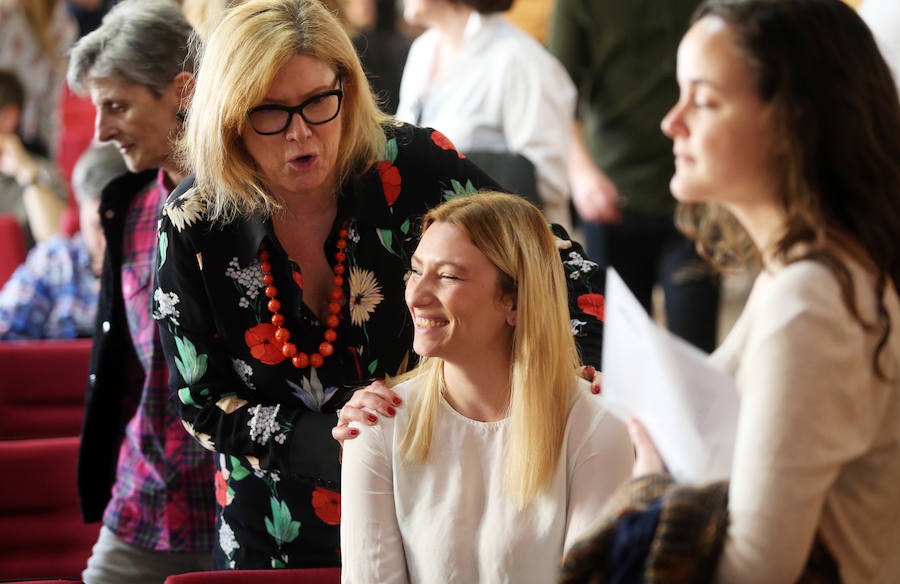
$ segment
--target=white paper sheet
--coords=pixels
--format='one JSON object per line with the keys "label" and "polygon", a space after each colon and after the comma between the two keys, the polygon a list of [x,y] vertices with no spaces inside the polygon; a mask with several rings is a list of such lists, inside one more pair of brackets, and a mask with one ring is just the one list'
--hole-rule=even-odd
{"label": "white paper sheet", "polygon": [[739,407],[739,395],[732,375],[709,365],[705,353],[673,335],[652,321],[618,274],[609,267],[606,281],[603,356],[603,394],[611,411],[623,421],[635,416],[645,425],[674,478],[683,482],[702,482],[727,478],[730,474]]}

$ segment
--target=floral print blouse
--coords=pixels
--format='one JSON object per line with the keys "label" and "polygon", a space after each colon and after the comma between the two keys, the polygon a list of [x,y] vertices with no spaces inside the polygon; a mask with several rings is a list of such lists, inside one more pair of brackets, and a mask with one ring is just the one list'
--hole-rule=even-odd
{"label": "floral print blouse", "polygon": [[[215,565],[219,568],[305,567],[339,565],[340,478],[339,447],[330,434],[336,411],[355,389],[374,379],[399,374],[414,365],[417,357],[411,352],[413,328],[404,299],[404,278],[418,239],[418,222],[427,209],[447,199],[498,185],[461,155],[440,132],[405,125],[386,128],[387,145],[380,161],[362,176],[345,184],[339,197],[337,217],[323,251],[334,267],[339,231],[346,228],[344,299],[332,352],[320,367],[295,368],[281,353],[281,342],[275,338],[258,252],[264,244],[290,339],[302,352],[314,353],[328,327],[303,302],[302,273],[281,248],[269,218],[258,216],[222,225],[206,221],[201,200],[186,181],[170,196],[161,219],[153,313],[159,321],[170,372],[170,392],[187,430],[216,455],[215,492],[220,509]],[[599,365],[602,323],[602,274],[557,227],[563,263],[569,276],[573,330],[586,363]]]}

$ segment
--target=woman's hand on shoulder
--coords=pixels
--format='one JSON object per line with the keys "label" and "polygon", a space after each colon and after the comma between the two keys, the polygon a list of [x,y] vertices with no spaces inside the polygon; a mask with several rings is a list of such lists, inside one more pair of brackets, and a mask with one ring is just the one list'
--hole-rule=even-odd
{"label": "woman's hand on shoulder", "polygon": [[593,366],[589,365],[580,368],[578,371],[578,375],[591,383],[591,392],[594,394],[600,394],[602,387],[602,372],[597,371]]}
{"label": "woman's hand on shoulder", "polygon": [[355,438],[358,434],[358,430],[349,426],[350,421],[356,421],[369,426],[375,425],[378,421],[378,417],[374,412],[385,416],[392,417],[396,414],[395,406],[400,406],[403,400],[381,380],[376,380],[367,387],[357,390],[350,399],[338,412],[338,423],[332,430],[332,437],[341,443],[345,440]]}

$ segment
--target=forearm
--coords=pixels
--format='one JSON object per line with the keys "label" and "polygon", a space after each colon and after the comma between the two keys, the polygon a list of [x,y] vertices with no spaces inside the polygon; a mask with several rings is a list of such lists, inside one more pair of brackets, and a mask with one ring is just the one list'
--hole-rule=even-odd
{"label": "forearm", "polygon": [[62,217],[66,209],[66,203],[59,198],[50,188],[40,182],[32,182],[25,185],[23,191],[23,200],[30,229],[36,241],[40,242],[60,233]]}

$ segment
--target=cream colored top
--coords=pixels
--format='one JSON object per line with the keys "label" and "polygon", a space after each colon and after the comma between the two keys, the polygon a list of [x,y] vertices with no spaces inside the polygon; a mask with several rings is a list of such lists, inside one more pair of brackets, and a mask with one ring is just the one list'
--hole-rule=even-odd
{"label": "cream colored top", "polygon": [[[895,290],[889,285],[884,299],[893,327],[881,360],[889,381],[880,380],[873,371],[872,357],[879,335],[865,332],[844,307],[837,281],[823,264],[803,260],[772,274],[765,272],[758,277],[744,311],[725,342],[710,360],[734,372],[742,400],[731,483],[729,508],[731,520],[717,581],[737,584],[747,582],[772,584],[794,582],[804,565],[817,531],[839,564],[843,583],[900,583],[900,308]],[[860,311],[869,322],[875,319],[874,278],[855,262],[849,263]]]}
{"label": "cream colored top", "polygon": [[[560,555],[597,520],[606,498],[630,475],[634,455],[625,426],[606,411],[601,397],[591,395],[584,382],[572,400],[559,464],[550,489],[523,510],[517,509],[502,492],[503,454],[508,428],[507,420],[481,423],[464,417],[442,400],[437,417],[431,453],[424,464],[407,463],[398,449],[408,423],[408,410],[401,407],[394,419],[382,418],[376,426],[361,428],[360,436],[344,443],[341,517],[342,581],[355,584],[374,583],[548,583],[556,580]],[[394,388],[407,402],[420,381],[413,379]]]}

